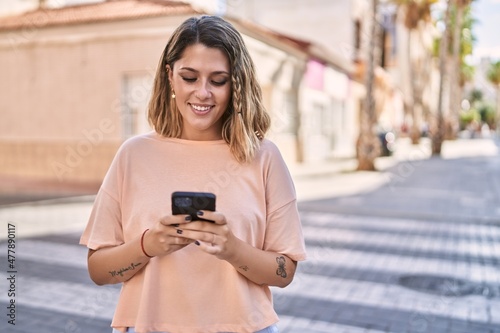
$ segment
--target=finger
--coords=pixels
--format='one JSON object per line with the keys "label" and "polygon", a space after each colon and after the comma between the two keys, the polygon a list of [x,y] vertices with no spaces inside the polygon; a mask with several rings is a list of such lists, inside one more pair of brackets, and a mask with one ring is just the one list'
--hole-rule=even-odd
{"label": "finger", "polygon": [[183,237],[179,237],[173,236],[171,237],[172,241],[172,244],[175,245],[185,246],[194,242],[195,240]]}
{"label": "finger", "polygon": [[227,224],[225,216],[221,213],[212,211],[205,210],[201,210],[197,212],[198,217],[202,218],[203,219],[208,220],[220,225]]}
{"label": "finger", "polygon": [[191,222],[192,220],[191,216],[189,215],[170,215],[163,217],[160,221],[160,223],[166,226],[173,226],[175,227],[181,224],[185,224]]}
{"label": "finger", "polygon": [[193,242],[197,240],[200,240],[208,242],[212,240],[213,240],[213,233],[198,230],[194,229],[180,229],[180,228],[175,230],[176,235],[174,236],[179,237],[181,237],[187,239],[191,242]]}
{"label": "finger", "polygon": [[209,254],[213,254],[211,255],[217,254],[220,250],[218,246],[213,244],[207,243],[203,241],[198,241],[198,239],[195,243],[201,250]]}
{"label": "finger", "polygon": [[218,228],[220,228],[219,226],[212,222],[204,221],[195,221],[188,224],[179,225],[177,229],[188,230],[198,231],[205,232],[216,233]]}

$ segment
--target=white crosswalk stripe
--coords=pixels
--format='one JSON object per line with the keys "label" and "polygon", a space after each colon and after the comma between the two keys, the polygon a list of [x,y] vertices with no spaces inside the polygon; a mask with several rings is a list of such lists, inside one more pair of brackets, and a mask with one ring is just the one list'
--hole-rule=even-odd
{"label": "white crosswalk stripe", "polygon": [[[85,285],[57,280],[53,281],[26,276],[20,273],[17,280],[18,290],[18,302],[29,307],[53,311],[60,314],[73,314],[92,319],[102,319],[109,320],[112,318],[118,297],[119,289],[112,286],[105,286],[99,287],[92,285]],[[7,293],[0,293],[0,301],[7,302]],[[5,273],[0,273],[0,278],[3,282],[9,275]]]}
{"label": "white crosswalk stripe", "polygon": [[87,268],[87,254],[88,250],[83,246],[69,245],[37,240],[26,239],[21,241],[17,251],[18,257],[24,260],[30,260],[39,263],[64,265],[69,267],[82,268]]}
{"label": "white crosswalk stripe", "polygon": [[281,332],[294,333],[330,333],[334,332],[351,333],[384,333],[384,331],[373,329],[369,329],[361,328],[353,326],[346,325],[342,325],[324,321],[317,320],[313,320],[297,317],[292,317],[284,315],[280,317],[280,322],[278,326]]}

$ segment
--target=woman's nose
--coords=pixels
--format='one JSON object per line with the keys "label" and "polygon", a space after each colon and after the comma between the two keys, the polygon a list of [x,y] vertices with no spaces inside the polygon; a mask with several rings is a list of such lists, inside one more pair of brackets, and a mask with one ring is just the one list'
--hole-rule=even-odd
{"label": "woman's nose", "polygon": [[200,83],[195,92],[195,95],[198,99],[203,100],[208,98],[211,96],[211,92],[210,90],[208,81],[200,81]]}

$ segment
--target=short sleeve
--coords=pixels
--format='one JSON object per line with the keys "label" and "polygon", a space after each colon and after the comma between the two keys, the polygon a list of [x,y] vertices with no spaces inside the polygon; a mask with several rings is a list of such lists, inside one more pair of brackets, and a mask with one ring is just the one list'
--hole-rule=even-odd
{"label": "short sleeve", "polygon": [[267,217],[267,226],[264,249],[284,254],[296,261],[301,261],[306,259],[305,246],[296,200],[294,200],[271,213]]}
{"label": "short sleeve", "polygon": [[121,222],[121,212],[119,202],[108,193],[101,187],[97,195],[87,226],[82,235],[80,240],[80,244],[85,245],[89,248],[95,250],[106,247],[115,246],[123,244],[124,242],[123,230]]}
{"label": "short sleeve", "polygon": [[85,245],[89,248],[95,250],[100,248],[120,245],[124,243],[124,235],[122,223],[121,204],[121,199],[123,171],[121,165],[126,163],[121,162],[126,154],[123,145],[117,153],[107,173],[96,197],[86,228],[83,233],[80,240],[80,245]]}
{"label": "short sleeve", "polygon": [[303,236],[301,223],[297,205],[295,190],[292,178],[284,161],[278,149],[275,145],[268,142],[266,149],[268,154],[267,161],[265,181],[267,213],[266,214],[266,231],[264,245],[264,249],[280,253],[285,254],[294,260],[305,260],[306,256],[305,244]]}

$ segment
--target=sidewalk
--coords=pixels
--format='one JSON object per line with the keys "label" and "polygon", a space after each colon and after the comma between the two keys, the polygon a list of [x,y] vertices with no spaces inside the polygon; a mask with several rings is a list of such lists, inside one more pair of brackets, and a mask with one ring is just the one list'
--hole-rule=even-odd
{"label": "sidewalk", "polygon": [[326,197],[351,195],[357,193],[370,191],[381,186],[389,181],[387,173],[388,169],[403,161],[417,161],[429,158],[431,154],[429,138],[422,138],[420,145],[413,146],[408,138],[398,139],[394,155],[387,157],[379,157],[376,161],[377,172],[363,171],[356,171],[357,163],[356,159],[351,159],[337,160],[327,163],[313,163],[298,165],[291,165],[290,170],[293,176],[299,201],[311,200]]}
{"label": "sidewalk", "polygon": [[[478,221],[498,223],[500,219],[500,167],[499,148],[495,141],[488,139],[445,141],[441,157],[430,157],[429,142],[424,142],[418,147],[407,146],[392,158],[385,161],[379,161],[381,171],[373,173],[359,173],[341,177],[347,187],[351,188],[360,185],[363,190],[348,194],[344,190],[342,181],[335,181],[335,177],[325,180],[321,180],[320,184],[327,184],[331,181],[337,188],[337,192],[330,191],[327,199],[310,202],[309,197],[301,207],[310,209],[329,207],[329,211],[339,213],[355,213],[360,215],[396,217],[407,216],[414,218],[437,220],[448,219],[462,220],[473,219]],[[298,186],[311,186],[309,181],[302,185],[299,180]]]}

